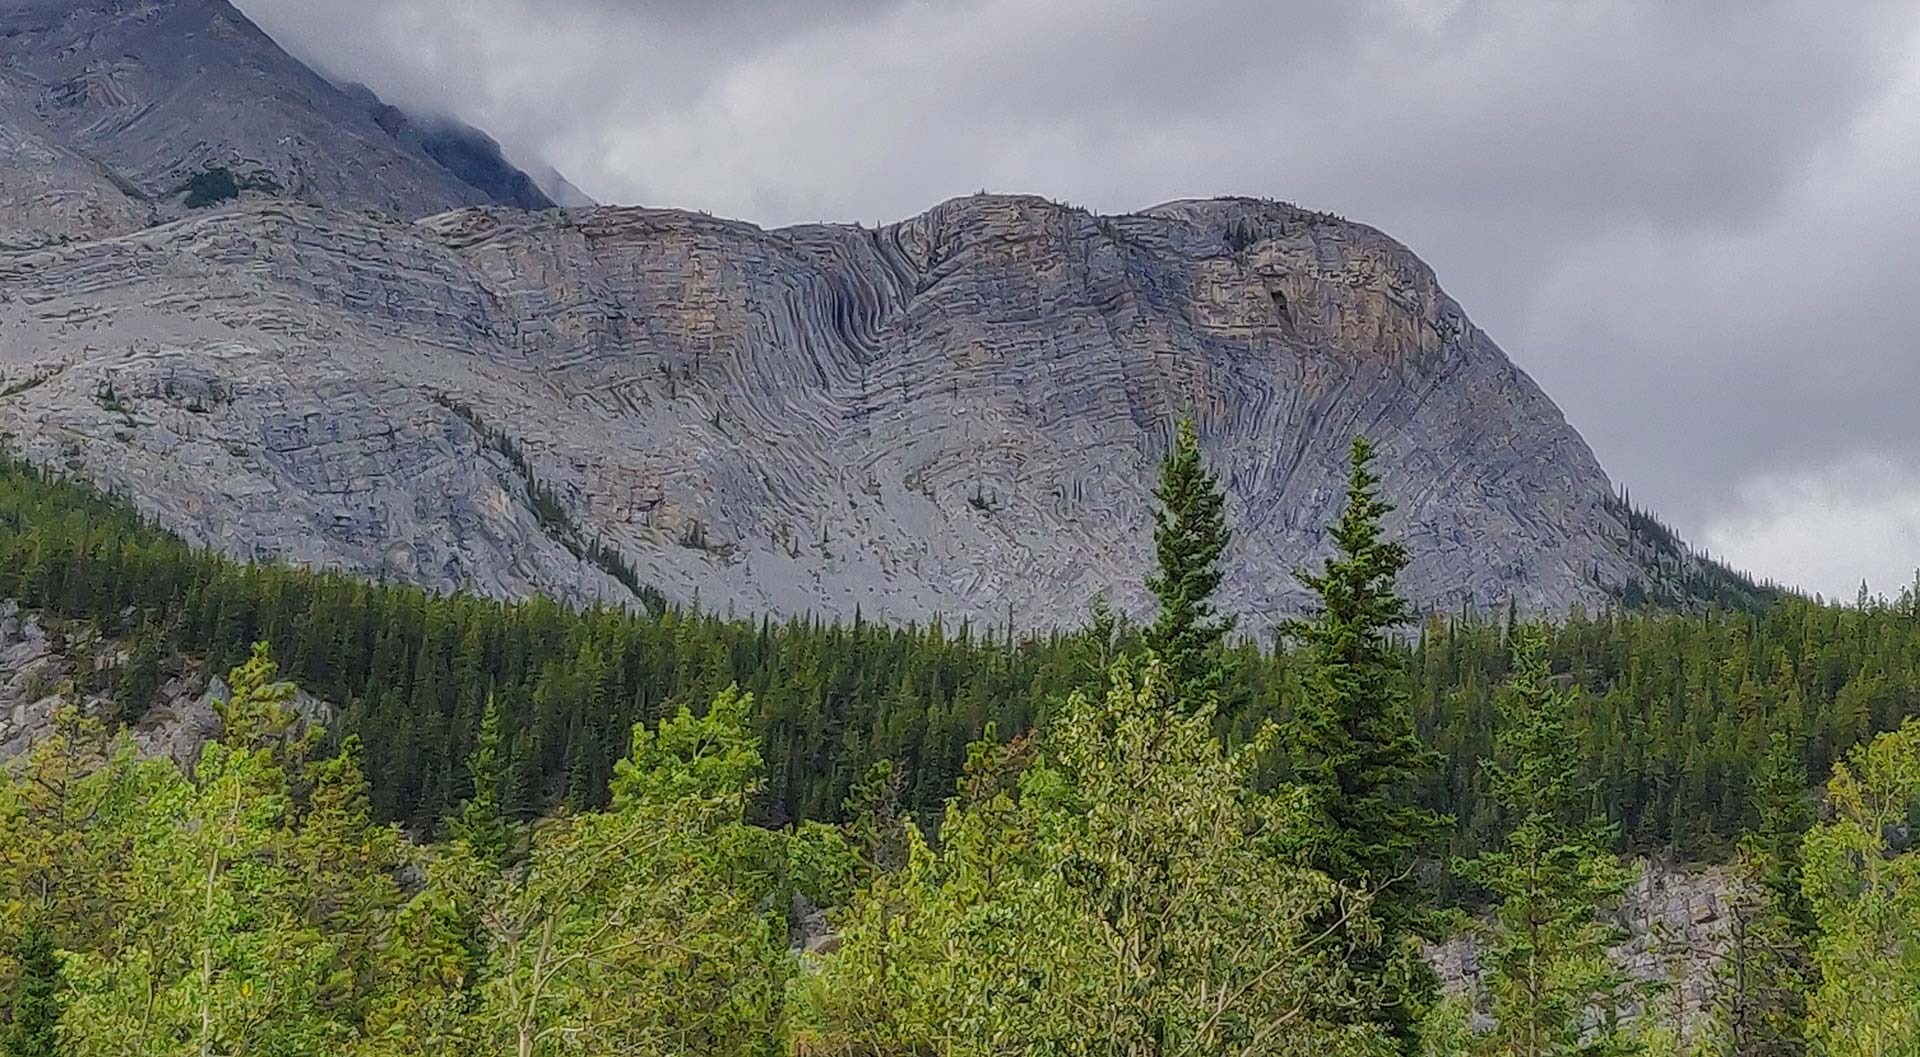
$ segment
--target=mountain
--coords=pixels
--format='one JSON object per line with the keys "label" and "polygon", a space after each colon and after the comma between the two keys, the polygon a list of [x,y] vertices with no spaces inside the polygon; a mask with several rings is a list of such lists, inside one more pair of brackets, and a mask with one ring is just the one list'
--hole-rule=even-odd
{"label": "mountain", "polygon": [[194,205],[238,194],[284,196],[413,219],[459,206],[497,204],[544,209],[553,204],[529,178],[504,161],[492,141],[468,128],[408,118],[363,90],[337,86],[295,60],[224,0],[0,0],[0,245],[21,246],[117,234],[182,215]]}
{"label": "mountain", "polygon": [[249,202],[115,238],[0,256],[0,426],[29,457],[96,479],[190,538],[245,557],[281,558],[505,595],[543,591],[580,601],[631,599],[633,583],[717,608],[919,619],[941,614],[1030,625],[1072,620],[1098,591],[1137,612],[1149,554],[1150,488],[1173,421],[1193,414],[1238,526],[1226,604],[1261,627],[1302,600],[1289,571],[1323,554],[1354,432],[1374,438],[1413,561],[1401,584],[1420,603],[1562,609],[1647,590],[1649,554],[1592,453],[1547,397],[1466,316],[1412,252],[1371,228],[1279,203],[1241,199],[1171,203],[1136,215],[1103,216],[1029,197],[974,196],[885,228],[817,224],[772,231],[684,211],[617,208],[542,213],[470,208],[411,223],[276,200]]}
{"label": "mountain", "polygon": [[[427,156],[472,189],[481,192],[489,203],[531,210],[554,208],[558,203],[536,180],[510,163],[494,139],[469,126],[448,120],[424,120],[386,104],[364,86],[350,85],[342,89],[363,106],[376,123],[400,143]],[[580,194],[556,172],[551,175],[566,195]]]}
{"label": "mountain", "polygon": [[278,558],[511,597],[544,591],[578,602],[668,598],[749,612],[820,612],[922,621],[936,614],[1033,626],[1073,620],[1097,594],[1144,612],[1152,482],[1174,422],[1190,414],[1228,491],[1236,535],[1226,605],[1261,629],[1302,602],[1291,571],[1324,555],[1354,433],[1373,438],[1412,560],[1401,586],[1424,607],[1567,606],[1750,595],[1751,585],[1698,558],[1653,518],[1628,508],[1560,411],[1462,311],[1413,252],[1370,227],[1277,202],[1239,198],[1175,203],[1109,217],[1031,197],[974,195],[890,226],[809,225],[773,230],[672,209],[546,207],[586,198],[550,170],[539,182],[512,166],[482,132],[406,114],[298,63],[223,0],[0,0],[0,424],[17,450],[120,492],[185,537],[243,557]]}

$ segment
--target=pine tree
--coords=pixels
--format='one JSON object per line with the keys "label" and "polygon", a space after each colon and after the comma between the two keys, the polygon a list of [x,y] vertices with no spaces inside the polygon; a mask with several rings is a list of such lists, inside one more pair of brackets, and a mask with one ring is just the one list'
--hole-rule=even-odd
{"label": "pine tree", "polygon": [[1222,580],[1220,560],[1231,537],[1224,520],[1224,498],[1217,481],[1202,464],[1193,421],[1181,422],[1174,447],[1165,458],[1155,495],[1160,507],[1155,513],[1155,546],[1158,570],[1146,583],[1161,605],[1158,617],[1145,633],[1144,644],[1161,658],[1184,706],[1191,708],[1221,691],[1225,682],[1223,643],[1235,624],[1232,619],[1217,616],[1212,599]]}
{"label": "pine tree", "polygon": [[16,944],[15,955],[19,974],[14,987],[11,1022],[4,1033],[4,1057],[55,1057],[59,1053],[57,1027],[61,1012],[59,996],[60,966],[51,935],[41,922],[37,920],[28,923]]}
{"label": "pine tree", "polygon": [[141,719],[153,702],[162,680],[162,642],[158,630],[143,624],[133,638],[126,658],[115,674],[113,690],[116,717],[121,723],[132,724]]}
{"label": "pine tree", "polygon": [[454,838],[466,842],[480,862],[497,869],[506,863],[514,845],[514,830],[507,817],[502,795],[506,782],[506,767],[501,753],[503,742],[499,709],[493,697],[489,695],[474,748],[466,761],[473,794],[461,805],[457,816],[448,823]]}
{"label": "pine tree", "polygon": [[302,884],[307,924],[321,931],[331,943],[331,962],[317,1002],[351,1023],[362,1021],[381,974],[379,957],[384,931],[404,901],[396,878],[406,861],[401,834],[391,826],[378,826],[373,820],[359,737],[349,735],[336,755],[316,762],[308,768],[309,795],[290,849],[292,864]]}
{"label": "pine tree", "polygon": [[1770,736],[1769,748],[1753,781],[1753,798],[1757,808],[1759,823],[1745,843],[1758,880],[1785,920],[1801,935],[1810,936],[1814,929],[1813,913],[1801,883],[1802,856],[1800,847],[1816,819],[1805,770],[1785,734],[1777,731]]}
{"label": "pine tree", "polygon": [[1600,1057],[1641,1052],[1619,1026],[1621,1011],[1631,996],[1629,979],[1613,964],[1608,949],[1615,932],[1599,915],[1617,904],[1632,880],[1610,849],[1616,830],[1585,815],[1587,790],[1579,781],[1578,745],[1569,735],[1570,696],[1553,689],[1542,630],[1522,627],[1514,639],[1512,680],[1500,703],[1501,725],[1495,740],[1495,757],[1482,763],[1494,799],[1513,824],[1502,848],[1458,865],[1461,875],[1495,895],[1498,904],[1485,959],[1489,969],[1496,1022],[1486,1051],[1503,1057]]}
{"label": "pine tree", "polygon": [[1308,666],[1305,690],[1289,732],[1297,776],[1320,823],[1305,849],[1308,863],[1340,882],[1371,891],[1382,934],[1372,940],[1345,929],[1356,971],[1378,989],[1373,1015],[1386,1022],[1408,1052],[1415,1046],[1415,1025],[1433,994],[1434,981],[1411,940],[1422,925],[1419,895],[1410,878],[1417,857],[1452,821],[1413,802],[1414,783],[1438,768],[1439,759],[1416,735],[1400,651],[1391,634],[1412,619],[1407,603],[1395,592],[1394,579],[1408,561],[1402,545],[1385,539],[1381,519],[1391,508],[1374,494],[1379,480],[1369,467],[1373,452],[1364,437],[1354,439],[1346,510],[1332,532],[1338,552],[1321,574],[1295,573],[1319,598],[1311,618],[1287,624],[1284,632],[1304,649]]}
{"label": "pine tree", "polygon": [[1806,1052],[1806,996],[1815,984],[1811,948],[1816,928],[1811,907],[1801,883],[1801,846],[1815,819],[1806,774],[1785,733],[1775,732],[1754,780],[1753,799],[1758,809],[1758,825],[1740,842],[1740,883],[1729,897],[1732,939],[1722,965],[1723,997],[1720,1008],[1722,1051],[1730,1057],[1798,1057]]}

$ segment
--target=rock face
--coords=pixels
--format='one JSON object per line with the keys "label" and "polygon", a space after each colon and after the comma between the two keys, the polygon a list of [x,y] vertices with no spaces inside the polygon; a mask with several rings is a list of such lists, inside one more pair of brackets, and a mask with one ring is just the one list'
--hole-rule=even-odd
{"label": "rock face", "polygon": [[[1675,864],[1652,860],[1642,864],[1642,875],[1625,897],[1615,919],[1625,939],[1611,950],[1615,961],[1635,981],[1656,987],[1651,1002],[1662,1021],[1678,1025],[1689,1039],[1702,1027],[1720,994],[1722,961],[1731,948],[1734,922],[1730,904],[1742,882],[1727,867]],[[1428,957],[1440,978],[1444,993],[1466,997],[1481,1028],[1492,1025],[1491,1005],[1478,937],[1468,932],[1429,949]]]}
{"label": "rock face", "polygon": [[1171,203],[1136,215],[1099,216],[1028,197],[975,196],[885,228],[821,225],[769,230],[681,211],[616,208],[538,213],[469,208],[411,224],[285,202],[246,202],[117,238],[0,256],[0,426],[30,458],[95,479],[190,538],[233,554],[392,574],[432,587],[626,601],[632,592],[584,553],[600,541],[670,597],[745,612],[825,612],[907,620],[939,614],[1031,626],[1074,621],[1097,591],[1142,612],[1154,472],[1178,416],[1192,414],[1237,528],[1225,603],[1257,630],[1300,605],[1290,570],[1325,554],[1324,527],[1339,511],[1349,439],[1361,431],[1376,441],[1398,532],[1414,556],[1401,587],[1430,607],[1597,604],[1644,572],[1608,478],[1550,400],[1471,322],[1413,253],[1373,229],[1278,203],[1243,199]]}
{"label": "rock face", "polygon": [[881,229],[817,224],[772,231],[686,212],[608,207],[533,213],[473,206],[586,201],[554,173],[537,186],[479,132],[410,119],[362,89],[337,87],[294,60],[223,0],[0,0],[0,425],[13,449],[121,492],[185,537],[238,555],[399,576],[429,587],[628,603],[653,591],[716,608],[923,619],[936,614],[1033,626],[1075,621],[1097,592],[1142,613],[1153,478],[1176,419],[1193,415],[1238,527],[1225,603],[1257,632],[1300,606],[1291,571],[1324,555],[1354,433],[1372,437],[1413,563],[1400,586],[1430,607],[1601,604],[1649,576],[1648,550],[1585,443],[1406,248],[1370,228],[1270,201],[1176,201],[1135,215],[1099,216],[1032,198],[977,195]]}
{"label": "rock face", "polygon": [[50,725],[53,713],[62,701],[57,689],[69,670],[65,660],[56,651],[38,615],[22,613],[11,599],[0,601],[0,762],[22,754]]}
{"label": "rock face", "polygon": [[[70,628],[83,637],[71,640],[39,613],[21,609],[13,599],[0,599],[0,765],[23,755],[52,730],[56,711],[70,705],[101,720],[111,729],[117,722],[114,699],[107,693],[86,694],[73,689],[83,671],[107,674],[126,658],[120,644],[95,637],[84,624]],[[161,686],[153,704],[127,728],[127,735],[142,755],[170,758],[184,767],[193,767],[205,745],[221,736],[222,724],[216,706],[226,700],[230,690],[220,677],[209,677],[178,657],[174,659],[178,669]],[[298,689],[288,706],[302,723],[330,724],[338,712],[331,704]]]}
{"label": "rock face", "polygon": [[419,124],[380,104],[369,92],[338,88],[289,56],[224,0],[0,0],[0,246],[33,245],[120,233],[183,213],[192,180],[218,170],[229,175],[240,193],[287,196],[411,218],[463,205],[502,204],[541,209],[552,204],[527,178],[502,160],[490,140],[469,130]]}

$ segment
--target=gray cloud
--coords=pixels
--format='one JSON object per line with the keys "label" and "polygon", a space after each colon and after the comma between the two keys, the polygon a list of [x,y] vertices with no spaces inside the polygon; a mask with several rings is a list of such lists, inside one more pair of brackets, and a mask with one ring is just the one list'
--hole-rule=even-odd
{"label": "gray cloud", "polygon": [[[1613,473],[1685,531],[1766,572],[1833,593],[1843,566],[1893,588],[1920,559],[1911,504],[1920,503],[1920,435],[1911,406],[1920,390],[1920,271],[1910,259],[1920,231],[1920,10],[1902,0],[1363,0],[1275,3],[1252,0],[837,0],[825,3],[551,0],[237,0],[279,41],[332,74],[365,82],[396,103],[455,115],[495,134],[520,161],[550,163],[602,200],[695,207],[770,224],[819,219],[889,221],[977,188],[1041,193],[1112,212],[1197,194],[1242,193],[1280,197],[1374,223],[1415,247],[1488,331],[1560,401]],[[1842,558],[1795,564],[1782,541],[1811,524]]]}

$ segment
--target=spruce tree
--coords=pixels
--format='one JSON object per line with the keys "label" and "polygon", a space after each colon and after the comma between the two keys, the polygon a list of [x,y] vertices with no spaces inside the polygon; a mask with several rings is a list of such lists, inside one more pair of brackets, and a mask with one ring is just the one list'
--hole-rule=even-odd
{"label": "spruce tree", "polygon": [[144,716],[157,694],[163,675],[162,639],[158,629],[144,623],[133,637],[126,659],[115,673],[113,683],[116,718],[123,724],[134,724]]}
{"label": "spruce tree", "polygon": [[1814,928],[1813,913],[1801,883],[1802,856],[1801,845],[1816,820],[1806,772],[1784,732],[1774,732],[1770,737],[1769,749],[1753,779],[1753,796],[1759,823],[1744,843],[1760,883],[1783,916],[1801,935],[1810,935]]}
{"label": "spruce tree", "polygon": [[1289,622],[1283,632],[1303,649],[1308,667],[1303,696],[1289,731],[1296,778],[1307,795],[1319,829],[1304,847],[1307,862],[1336,880],[1372,893],[1381,934],[1371,938],[1343,927],[1355,969],[1375,987],[1374,1006],[1366,1014],[1387,1024],[1406,1051],[1415,1048],[1415,1025],[1436,986],[1413,941],[1424,917],[1411,875],[1418,856],[1451,821],[1416,804],[1413,785],[1438,768],[1439,758],[1417,739],[1400,651],[1391,634],[1412,619],[1407,603],[1396,593],[1394,579],[1408,561],[1403,546],[1385,538],[1381,520],[1391,508],[1374,494],[1379,480],[1370,467],[1372,449],[1363,436],[1354,440],[1346,510],[1331,532],[1338,553],[1318,576],[1301,570],[1295,574],[1319,599],[1308,619]]}
{"label": "spruce tree", "polygon": [[501,797],[506,783],[506,767],[502,755],[503,742],[499,709],[493,697],[489,694],[475,745],[467,760],[467,769],[473,791],[448,824],[453,837],[466,843],[478,860],[496,869],[505,864],[513,848],[514,834]]}
{"label": "spruce tree", "polygon": [[1617,931],[1602,922],[1601,914],[1617,905],[1632,879],[1611,850],[1617,829],[1586,812],[1590,789],[1580,782],[1579,748],[1569,730],[1570,698],[1552,686],[1543,630],[1524,626],[1513,639],[1513,675],[1502,699],[1494,758],[1481,762],[1492,796],[1512,825],[1502,848],[1457,865],[1463,877],[1490,892],[1498,902],[1485,953],[1496,1022],[1486,1050],[1501,1057],[1604,1057],[1641,1052],[1620,1026],[1620,1015],[1632,997],[1631,981],[1613,962],[1608,949]]}
{"label": "spruce tree", "polygon": [[1722,965],[1722,1052],[1737,1057],[1798,1057],[1806,1052],[1806,996],[1818,985],[1811,953],[1817,926],[1802,884],[1802,842],[1816,820],[1806,774],[1786,735],[1776,731],[1754,777],[1752,796],[1757,807],[1758,825],[1742,839],[1739,851],[1742,883],[1729,899],[1732,921],[1731,940]]}
{"label": "spruce tree", "polygon": [[1159,615],[1143,636],[1146,646],[1160,658],[1185,707],[1192,708],[1221,691],[1225,682],[1223,644],[1235,621],[1217,615],[1212,599],[1223,578],[1219,562],[1230,539],[1224,516],[1224,496],[1215,477],[1203,466],[1192,419],[1180,423],[1174,446],[1164,460],[1157,489],[1154,538],[1158,570],[1146,583],[1160,603]]}
{"label": "spruce tree", "polygon": [[322,931],[330,942],[329,970],[315,1000],[328,1010],[353,1022],[363,1019],[369,997],[382,973],[379,956],[384,931],[405,900],[396,878],[408,860],[399,830],[374,823],[360,738],[349,735],[334,756],[316,762],[307,769],[308,797],[292,842],[290,862],[302,883],[306,922]]}
{"label": "spruce tree", "polygon": [[4,1057],[54,1057],[58,1054],[57,1027],[61,1012],[59,997],[60,966],[51,936],[42,923],[36,920],[28,923],[16,944],[15,954],[19,973],[14,986],[11,1021],[4,1034]]}

